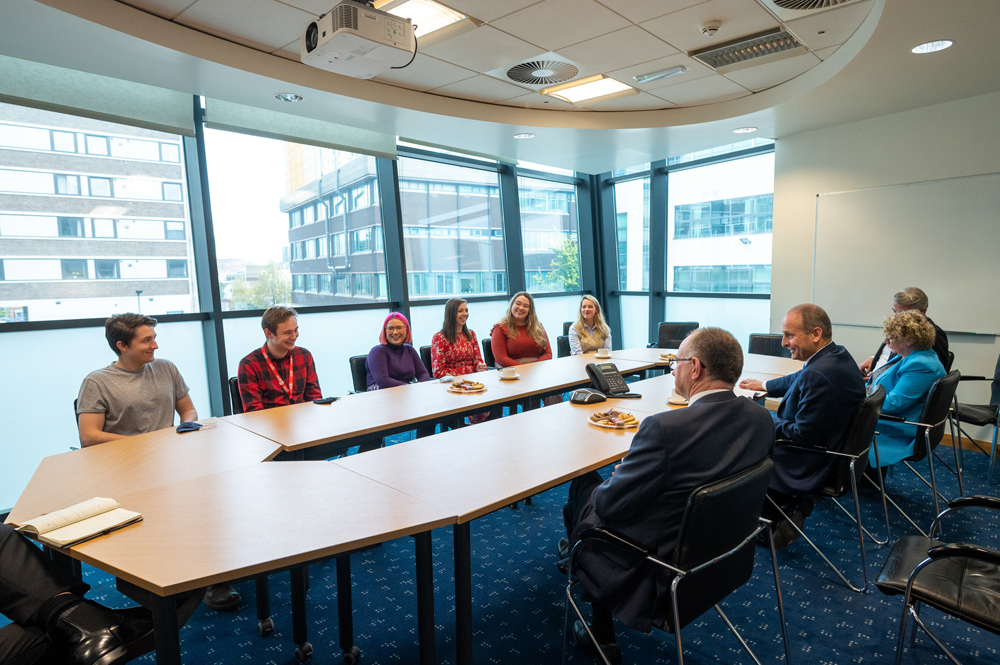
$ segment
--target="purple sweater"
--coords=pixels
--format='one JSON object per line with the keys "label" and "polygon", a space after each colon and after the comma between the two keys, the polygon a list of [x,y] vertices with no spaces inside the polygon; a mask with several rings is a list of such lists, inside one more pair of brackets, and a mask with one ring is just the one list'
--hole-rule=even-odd
{"label": "purple sweater", "polygon": [[371,349],[367,357],[366,365],[367,371],[367,385],[370,390],[374,386],[385,388],[409,384],[415,377],[419,382],[427,381],[431,378],[418,353],[409,343],[398,346],[379,344]]}

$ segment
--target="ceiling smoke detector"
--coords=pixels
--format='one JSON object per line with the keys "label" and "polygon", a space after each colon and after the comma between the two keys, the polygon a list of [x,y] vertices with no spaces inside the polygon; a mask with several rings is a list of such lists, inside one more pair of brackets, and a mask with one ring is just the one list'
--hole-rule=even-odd
{"label": "ceiling smoke detector", "polygon": [[721,22],[717,21],[710,21],[701,27],[702,34],[710,38],[714,38],[718,33],[721,28]]}
{"label": "ceiling smoke detector", "polygon": [[551,85],[565,82],[570,80],[579,74],[579,68],[570,63],[556,60],[531,60],[511,67],[505,74],[509,79],[518,83],[533,85]]}

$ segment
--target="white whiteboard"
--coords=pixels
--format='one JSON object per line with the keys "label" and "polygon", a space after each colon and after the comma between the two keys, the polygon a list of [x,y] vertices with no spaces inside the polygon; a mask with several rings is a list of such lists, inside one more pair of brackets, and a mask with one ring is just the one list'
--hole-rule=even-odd
{"label": "white whiteboard", "polygon": [[1000,278],[1000,173],[996,173],[818,195],[816,207],[813,288],[813,302],[823,307],[836,325],[880,326],[884,317],[891,313],[892,295],[904,288],[916,285],[929,295],[929,315],[946,330],[987,334],[1000,333],[1000,310],[996,307],[995,294]]}

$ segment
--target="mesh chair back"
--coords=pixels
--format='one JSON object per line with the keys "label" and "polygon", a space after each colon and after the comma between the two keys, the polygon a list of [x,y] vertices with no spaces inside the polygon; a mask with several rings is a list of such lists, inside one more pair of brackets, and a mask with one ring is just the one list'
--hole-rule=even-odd
{"label": "mesh chair back", "polygon": [[[682,521],[672,564],[683,570],[690,570],[734,549],[756,529],[774,464],[770,458],[766,458],[754,466],[730,477],[697,488],[690,494]],[[695,619],[749,580],[753,572],[754,544],[752,540],[735,554],[686,577],[678,587],[679,624],[683,627]],[[662,627],[673,633],[673,612],[668,600],[661,604],[668,618]]]}
{"label": "mesh chair back", "polygon": [[484,363],[490,368],[496,368],[495,359],[492,351],[491,338],[488,337],[482,340],[482,346]]}
{"label": "mesh chair back", "polygon": [[365,392],[367,389],[367,370],[366,365],[367,355],[352,356],[349,359],[350,366],[355,392]]}
{"label": "mesh chair back", "polygon": [[73,409],[77,424],[78,427],[79,425],[79,415],[77,412],[78,403],[78,399],[74,399],[73,404]]}
{"label": "mesh chair back", "polygon": [[[844,436],[840,452],[858,457],[855,463],[855,478],[860,478],[868,466],[868,450],[874,438],[882,408],[886,397],[886,390],[880,385],[860,402],[852,416]],[[832,484],[822,492],[829,496],[839,497],[851,490],[850,477],[850,458],[838,457],[835,465]]]}
{"label": "mesh chair back", "polygon": [[557,336],[557,357],[561,358],[571,356],[571,350],[568,335]]}
{"label": "mesh chair back", "polygon": [[575,322],[571,321],[564,322],[562,335],[568,335],[569,331],[571,327]]}
{"label": "mesh chair back", "polygon": [[228,380],[228,384],[231,400],[232,414],[240,414],[244,413],[244,409],[240,393],[238,382],[238,377],[230,377]]}
{"label": "mesh chair back", "polygon": [[658,337],[657,348],[664,349],[675,349],[679,348],[681,342],[686,336],[699,327],[699,322],[660,322],[658,329]]}
{"label": "mesh chair back", "polygon": [[[929,437],[930,451],[934,450],[943,438],[945,426],[945,421],[954,398],[960,378],[960,374],[956,369],[934,383],[927,397],[919,422],[936,425],[930,428]],[[928,452],[925,434],[926,427],[917,427],[914,454],[910,459],[914,461],[919,461],[926,457]]]}
{"label": "mesh chair back", "polygon": [[419,353],[422,361],[429,375],[433,376],[431,346],[427,345],[419,348]]}
{"label": "mesh chair back", "polygon": [[946,362],[944,366],[946,373],[950,373],[953,365],[955,356],[953,352],[949,351],[946,358]]}
{"label": "mesh chair back", "polygon": [[996,363],[994,377],[991,386],[991,396],[990,405],[1000,405],[1000,356],[998,356],[997,365]]}
{"label": "mesh chair back", "polygon": [[759,354],[777,357],[782,357],[791,358],[791,352],[782,346],[782,335],[778,334],[762,334],[756,333],[749,336],[748,353]]}

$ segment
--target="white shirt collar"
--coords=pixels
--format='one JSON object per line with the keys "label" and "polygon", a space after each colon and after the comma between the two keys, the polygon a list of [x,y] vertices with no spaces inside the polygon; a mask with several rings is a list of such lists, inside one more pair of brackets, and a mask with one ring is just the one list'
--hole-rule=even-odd
{"label": "white shirt collar", "polygon": [[714,393],[725,392],[732,392],[731,390],[725,389],[713,389],[709,390],[702,391],[692,396],[688,400],[688,404],[689,406],[693,404],[698,400],[703,397]]}

